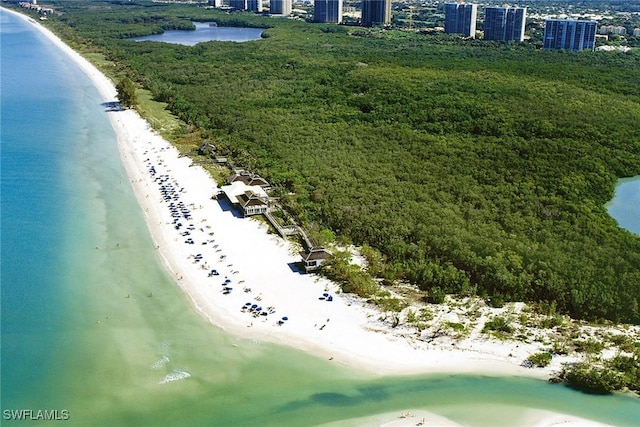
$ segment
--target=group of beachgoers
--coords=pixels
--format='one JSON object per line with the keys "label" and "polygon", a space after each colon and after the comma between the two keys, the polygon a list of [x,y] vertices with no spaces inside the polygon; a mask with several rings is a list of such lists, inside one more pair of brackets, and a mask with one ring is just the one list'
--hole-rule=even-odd
{"label": "group of beachgoers", "polygon": [[[216,253],[210,259],[214,258],[216,262],[208,261],[203,253],[190,254],[187,260],[199,265],[201,270],[206,274],[206,279],[221,277],[221,271],[228,273],[221,282],[221,294],[228,295],[234,291],[234,282],[229,276],[237,276],[240,272],[233,269],[233,264],[224,264],[227,257],[214,239],[215,233],[209,224],[205,224],[206,218],[201,219],[198,224],[192,212],[197,209],[194,204],[183,200],[186,191],[166,167],[159,152],[165,151],[167,148],[150,148],[144,152],[146,169],[150,176],[153,183],[157,184],[161,202],[165,204],[169,212],[171,220],[169,224],[173,226],[177,234],[176,241],[183,240],[184,245],[195,245],[206,246],[202,252]],[[248,302],[239,309],[244,313],[250,314],[253,318],[265,321],[276,312],[274,305],[263,308],[260,303],[262,297],[258,294],[254,301]],[[282,327],[288,320],[288,316],[282,316],[274,324]],[[243,286],[243,291],[248,294],[252,292],[251,287]],[[326,293],[322,298],[330,301],[334,298]],[[236,280],[237,284],[242,285],[245,280]],[[154,152],[158,157],[152,159]]]}

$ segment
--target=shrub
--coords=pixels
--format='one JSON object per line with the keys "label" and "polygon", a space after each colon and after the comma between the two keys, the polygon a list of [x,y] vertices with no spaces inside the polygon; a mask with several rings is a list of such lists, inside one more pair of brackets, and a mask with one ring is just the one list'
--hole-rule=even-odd
{"label": "shrub", "polygon": [[568,354],[569,351],[565,342],[563,341],[555,341],[552,345],[551,353],[559,355],[564,355]]}
{"label": "shrub", "polygon": [[499,295],[495,295],[488,300],[489,305],[494,308],[500,308],[504,307],[505,302],[503,297]]}
{"label": "shrub", "polygon": [[445,326],[455,332],[459,332],[457,333],[463,332],[465,328],[464,324],[456,322],[445,322]]}
{"label": "shrub", "polygon": [[577,364],[562,373],[564,378],[570,386],[577,389],[588,393],[599,394],[609,394],[624,387],[625,383],[623,375],[610,369],[604,368],[591,367],[585,364]]}
{"label": "shrub", "polygon": [[419,310],[418,316],[419,320],[424,321],[428,321],[433,320],[434,316],[433,312],[431,311],[427,308],[423,308]]}
{"label": "shrub", "polygon": [[592,339],[586,340],[574,340],[573,343],[577,352],[583,352],[589,354],[595,354],[599,353],[604,349],[604,345],[602,342],[596,341]]}
{"label": "shrub", "polygon": [[556,327],[561,326],[564,324],[564,319],[562,316],[558,315],[552,315],[554,316],[549,316],[542,319],[540,323],[540,327],[548,329]]}
{"label": "shrub", "polygon": [[388,297],[379,298],[375,299],[375,304],[379,307],[381,311],[385,311],[400,312],[409,305],[407,302],[398,298]]}
{"label": "shrub", "polygon": [[443,304],[445,300],[446,296],[446,294],[444,290],[443,290],[439,287],[433,287],[429,292],[427,296],[427,301],[433,304]]}
{"label": "shrub", "polygon": [[378,284],[365,272],[358,266],[350,263],[350,254],[346,252],[336,252],[323,265],[322,272],[326,277],[339,283],[343,292],[353,293],[363,297],[369,297],[376,294],[379,289]]}
{"label": "shrub", "polygon": [[534,366],[539,367],[545,367],[549,365],[551,363],[552,359],[552,355],[548,352],[541,352],[533,354],[532,355],[528,357],[527,361],[531,362]]}
{"label": "shrub", "polygon": [[496,316],[485,323],[482,332],[488,332],[492,331],[505,333],[508,334],[513,333],[514,329],[509,323],[509,321],[504,317],[500,316]]}

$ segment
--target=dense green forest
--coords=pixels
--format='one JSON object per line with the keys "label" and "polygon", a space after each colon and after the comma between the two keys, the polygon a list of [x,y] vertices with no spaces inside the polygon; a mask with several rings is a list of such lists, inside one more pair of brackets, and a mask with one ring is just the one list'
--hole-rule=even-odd
{"label": "dense green forest", "polygon": [[[48,21],[69,40],[90,44],[161,101],[168,103],[170,110],[240,165],[265,175],[296,219],[318,236],[336,235],[340,240],[373,247],[384,257],[373,272],[387,283],[405,279],[429,294],[450,293],[476,294],[494,302],[518,300],[547,302],[577,318],[640,322],[640,238],[619,228],[603,207],[612,197],[617,178],[640,174],[640,57],[639,53],[541,51],[533,45],[462,41],[455,37],[309,23],[244,14],[226,14],[206,8],[131,2],[53,2],[60,13]],[[262,40],[244,43],[208,42],[191,47],[153,42],[135,43],[124,38],[191,26],[189,20],[215,20],[221,25],[250,25],[267,27]]]}

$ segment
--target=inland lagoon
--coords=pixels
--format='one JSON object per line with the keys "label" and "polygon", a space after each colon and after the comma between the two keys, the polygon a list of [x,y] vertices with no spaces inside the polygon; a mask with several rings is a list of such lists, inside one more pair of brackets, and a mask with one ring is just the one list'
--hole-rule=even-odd
{"label": "inland lagoon", "polygon": [[260,28],[230,27],[219,27],[213,23],[204,22],[206,23],[194,22],[195,27],[195,31],[179,30],[169,30],[161,34],[131,38],[131,40],[138,41],[154,41],[192,46],[202,42],[215,41],[248,42],[246,41],[260,40],[264,29]]}
{"label": "inland lagoon", "polygon": [[100,97],[89,79],[30,23],[2,10],[1,19],[2,167],[1,171],[2,395],[3,425],[25,425],[23,421],[10,421],[19,411],[56,411],[71,426],[202,426],[300,426],[333,423],[352,425],[349,420],[377,414],[423,409],[468,426],[516,426],[525,424],[531,410],[559,412],[619,426],[635,426],[640,413],[640,400],[628,395],[591,396],[535,379],[473,375],[430,375],[378,378],[286,347],[238,338],[214,326],[198,315],[159,259],[120,158],[115,137]]}
{"label": "inland lagoon", "polygon": [[607,205],[607,209],[610,215],[617,220],[620,227],[624,228],[640,236],[640,176],[636,177],[621,179],[616,187],[615,196]]}

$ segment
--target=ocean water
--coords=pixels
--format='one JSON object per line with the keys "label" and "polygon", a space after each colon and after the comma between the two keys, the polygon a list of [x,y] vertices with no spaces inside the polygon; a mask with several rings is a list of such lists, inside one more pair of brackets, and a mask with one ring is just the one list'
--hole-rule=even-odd
{"label": "ocean water", "polygon": [[28,23],[0,11],[1,175],[0,208],[1,220],[1,387],[2,425],[44,425],[48,422],[9,421],[5,411],[30,410],[68,411],[67,426],[253,426],[307,426],[411,408],[424,408],[471,426],[520,426],[527,408],[558,411],[622,426],[636,425],[640,415],[640,400],[626,396],[590,396],[539,380],[445,375],[390,378],[375,378],[287,348],[229,336],[200,317],[161,266],[118,155],[115,138],[98,94],[86,77]]}

